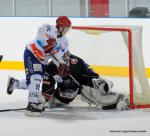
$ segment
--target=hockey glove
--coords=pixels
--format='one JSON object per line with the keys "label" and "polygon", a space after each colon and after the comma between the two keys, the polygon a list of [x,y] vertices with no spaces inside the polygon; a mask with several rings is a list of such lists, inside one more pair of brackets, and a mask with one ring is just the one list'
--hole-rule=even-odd
{"label": "hockey glove", "polygon": [[44,47],[44,52],[46,53],[50,53],[54,47],[56,43],[56,39],[54,38],[49,38],[47,41],[48,45],[47,43],[47,46]]}
{"label": "hockey glove", "polygon": [[63,77],[67,77],[65,76],[69,75],[69,70],[68,66],[62,63],[61,62],[57,69],[58,70],[58,74]]}

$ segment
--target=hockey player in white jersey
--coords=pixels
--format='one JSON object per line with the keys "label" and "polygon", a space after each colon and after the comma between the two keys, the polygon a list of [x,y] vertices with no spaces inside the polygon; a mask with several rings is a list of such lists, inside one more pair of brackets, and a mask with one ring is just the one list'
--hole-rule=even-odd
{"label": "hockey player in white jersey", "polygon": [[60,74],[63,74],[63,70],[67,71],[67,66],[66,66],[62,57],[65,52],[68,51],[68,42],[64,35],[66,34],[71,26],[71,22],[69,18],[65,16],[61,16],[57,18],[56,23],[56,27],[54,26],[50,26],[49,24],[45,24],[40,27],[39,27],[36,38],[26,46],[26,48],[24,52],[24,62],[26,75],[26,79],[18,81],[13,78],[9,77],[8,81],[7,92],[9,94],[11,94],[15,88],[28,89],[29,91],[28,100],[28,104],[26,112],[26,115],[32,116],[36,116],[40,115],[42,109],[40,106],[39,100],[40,90],[40,85],[43,79],[43,77],[45,70],[46,65],[51,56],[55,57],[60,63],[62,65],[57,65],[58,69],[60,66],[62,70]]}

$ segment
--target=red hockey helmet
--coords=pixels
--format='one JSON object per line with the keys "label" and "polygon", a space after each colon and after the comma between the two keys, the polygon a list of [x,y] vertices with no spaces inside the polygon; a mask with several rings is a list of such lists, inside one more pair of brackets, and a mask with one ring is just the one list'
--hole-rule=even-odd
{"label": "red hockey helmet", "polygon": [[71,27],[71,23],[70,19],[66,16],[61,16],[57,18],[56,22],[56,26],[57,28],[61,26],[62,27]]}

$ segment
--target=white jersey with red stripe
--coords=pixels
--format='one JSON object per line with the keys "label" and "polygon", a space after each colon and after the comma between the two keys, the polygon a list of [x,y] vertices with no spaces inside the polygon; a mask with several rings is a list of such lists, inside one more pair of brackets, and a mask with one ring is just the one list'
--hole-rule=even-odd
{"label": "white jersey with red stripe", "polygon": [[56,59],[60,62],[58,63],[65,63],[63,59],[64,52],[65,54],[68,50],[69,52],[69,43],[68,39],[64,36],[57,38],[57,43],[51,52],[52,55],[56,58],[58,58]]}
{"label": "white jersey with red stripe", "polygon": [[56,40],[57,36],[57,30],[55,26],[52,26],[48,24],[46,24],[42,25],[42,26],[38,28],[37,36],[36,37],[36,41],[38,41],[41,47],[42,46],[43,47],[47,45],[48,44],[47,41],[49,38],[55,38]]}
{"label": "white jersey with red stripe", "polygon": [[[37,35],[34,41],[30,42],[27,46],[27,50],[28,49],[33,53],[35,57],[43,63],[47,63],[50,58],[50,55],[53,55],[60,63],[64,63],[63,59],[62,57],[65,52],[68,51],[68,41],[65,36],[63,36],[59,38],[57,38],[57,30],[55,26],[51,26],[48,24],[44,24],[43,26],[39,27],[37,34]],[[49,54],[46,54],[44,51],[44,47],[48,45],[47,40],[50,38],[55,38],[56,40],[56,44],[52,50]]]}

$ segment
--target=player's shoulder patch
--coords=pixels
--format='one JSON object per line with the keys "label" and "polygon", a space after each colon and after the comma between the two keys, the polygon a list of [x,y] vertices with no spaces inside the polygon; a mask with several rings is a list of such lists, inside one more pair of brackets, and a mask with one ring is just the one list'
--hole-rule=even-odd
{"label": "player's shoulder patch", "polygon": [[79,61],[75,58],[71,58],[71,64],[77,64],[78,62]]}

